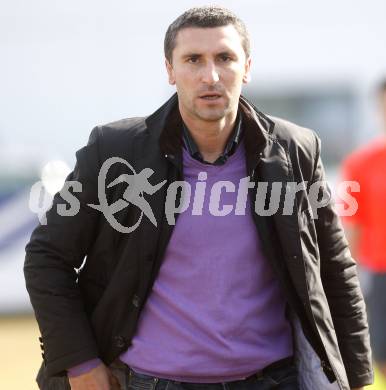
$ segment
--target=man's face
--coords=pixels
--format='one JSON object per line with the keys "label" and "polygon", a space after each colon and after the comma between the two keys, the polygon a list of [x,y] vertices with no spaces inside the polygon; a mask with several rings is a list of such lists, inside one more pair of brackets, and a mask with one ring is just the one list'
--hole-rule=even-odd
{"label": "man's face", "polygon": [[193,120],[217,121],[237,111],[239,97],[241,92],[242,84],[249,81],[250,73],[250,59],[246,59],[240,36],[232,24],[223,27],[205,28],[185,28],[179,31],[176,38],[176,45],[173,52],[171,65],[166,59],[166,64],[170,85],[176,85],[179,101],[179,106],[182,113],[188,116]]}

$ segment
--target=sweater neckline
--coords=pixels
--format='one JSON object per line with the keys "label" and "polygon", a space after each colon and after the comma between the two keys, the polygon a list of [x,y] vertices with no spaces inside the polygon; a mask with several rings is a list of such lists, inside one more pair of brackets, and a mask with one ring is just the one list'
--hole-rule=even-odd
{"label": "sweater neckline", "polygon": [[223,164],[219,165],[209,164],[204,163],[192,157],[188,151],[183,147],[183,165],[185,166],[187,161],[191,165],[193,165],[198,168],[205,170],[215,171],[219,172],[228,167],[230,163],[235,162],[240,159],[243,155],[244,147],[244,142],[245,141],[241,140],[235,151],[232,155],[228,157],[227,161]]}

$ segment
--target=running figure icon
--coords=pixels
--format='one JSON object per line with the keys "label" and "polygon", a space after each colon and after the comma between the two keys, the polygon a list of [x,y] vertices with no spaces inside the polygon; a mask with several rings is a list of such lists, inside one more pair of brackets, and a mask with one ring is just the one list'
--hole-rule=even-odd
{"label": "running figure icon", "polygon": [[[149,204],[143,196],[144,193],[151,195],[158,191],[166,182],[165,180],[153,186],[148,179],[153,174],[153,170],[149,168],[144,168],[140,173],[131,175],[127,174],[123,174],[111,182],[107,187],[108,188],[112,187],[119,183],[126,182],[128,185],[124,192],[123,197],[118,204],[123,206],[123,201],[126,207],[128,203],[130,203],[138,207],[149,219],[157,227],[157,223],[152,210]],[[115,211],[116,207],[114,207],[114,212]]]}
{"label": "running figure icon", "polygon": [[[156,185],[152,185],[149,181],[150,176],[155,172],[150,168],[144,168],[137,174],[135,170],[126,160],[118,157],[111,157],[104,162],[100,170],[98,177],[98,192],[99,204],[89,204],[87,205],[103,213],[106,219],[115,230],[124,233],[129,233],[135,230],[140,224],[143,215],[146,215],[153,225],[157,227],[156,219],[149,204],[143,196],[144,193],[151,195],[158,191],[168,180],[164,180]],[[137,222],[132,227],[124,227],[113,215],[129,206],[131,204],[136,206],[141,210],[141,214]],[[122,174],[107,185],[106,184],[107,173],[111,166],[116,163],[120,163],[126,165],[133,174]],[[109,205],[106,195],[106,188],[110,188],[120,183],[127,183],[128,185],[121,198]]]}

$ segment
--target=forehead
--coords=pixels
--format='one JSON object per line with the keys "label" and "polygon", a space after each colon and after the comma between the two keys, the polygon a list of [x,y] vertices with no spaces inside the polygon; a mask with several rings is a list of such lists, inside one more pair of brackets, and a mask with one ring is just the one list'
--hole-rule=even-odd
{"label": "forehead", "polygon": [[237,53],[243,50],[241,38],[238,32],[233,25],[225,25],[227,26],[215,27],[208,27],[204,28],[198,27],[189,27],[181,29],[177,34],[175,47],[174,50],[176,55],[181,54],[182,55],[187,52],[193,52],[198,54],[216,52],[226,50],[231,50]]}

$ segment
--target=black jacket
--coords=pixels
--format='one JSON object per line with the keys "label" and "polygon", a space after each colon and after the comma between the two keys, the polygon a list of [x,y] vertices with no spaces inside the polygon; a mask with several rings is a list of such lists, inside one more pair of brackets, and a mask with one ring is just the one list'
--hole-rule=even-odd
{"label": "black jacket", "polygon": [[[42,336],[43,362],[38,379],[40,389],[48,389],[56,381],[67,382],[65,369],[97,356],[109,364],[128,347],[135,332],[139,315],[146,301],[161,264],[164,252],[173,229],[166,221],[164,209],[167,184],[152,195],[143,195],[151,206],[157,221],[157,228],[145,216],[136,230],[128,234],[120,233],[109,224],[102,213],[87,204],[100,204],[98,197],[98,173],[104,161],[111,157],[119,157],[130,163],[137,173],[148,167],[155,172],[148,180],[154,185],[166,179],[168,183],[183,179],[181,132],[181,119],[178,108],[178,98],[175,93],[165,104],[149,117],[126,119],[93,128],[87,145],[76,152],[76,164],[66,181],[76,180],[82,183],[82,192],[71,192],[80,202],[80,210],[75,216],[59,216],[56,207],[59,203],[66,204],[61,191],[55,195],[52,208],[47,212],[47,224],[36,227],[27,246],[24,270],[27,287]],[[299,323],[303,335],[320,361],[323,371],[331,383],[336,379],[340,389],[344,390],[372,383],[373,378],[367,321],[364,302],[359,285],[355,263],[350,254],[339,219],[331,203],[318,210],[318,219],[312,219],[310,204],[306,189],[297,192],[294,213],[285,216],[280,210],[272,216],[253,216],[263,243],[263,249],[274,269],[288,298],[288,303]],[[241,96],[239,105],[243,116],[247,169],[248,175],[255,181],[306,183],[306,188],[315,181],[324,180],[324,171],[320,156],[320,141],[314,132],[277,118],[267,117]],[[123,226],[132,226],[137,220],[141,211],[132,205],[113,215]],[[127,185],[123,183],[106,189],[108,205],[120,199]],[[131,173],[125,164],[113,164],[107,175],[105,183],[109,183],[123,173]]]}

